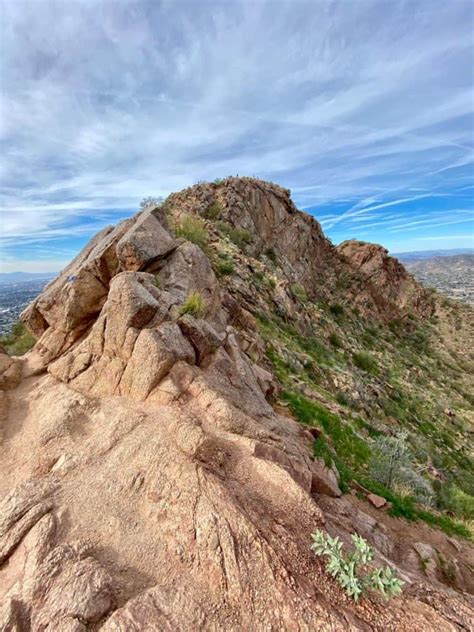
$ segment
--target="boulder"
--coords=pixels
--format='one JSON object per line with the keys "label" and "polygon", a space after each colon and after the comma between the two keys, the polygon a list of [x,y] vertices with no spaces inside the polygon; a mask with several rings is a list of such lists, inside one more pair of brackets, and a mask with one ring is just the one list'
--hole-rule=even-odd
{"label": "boulder", "polygon": [[375,508],[379,509],[385,506],[387,502],[385,498],[382,497],[372,493],[367,494],[367,499]]}
{"label": "boulder", "polygon": [[195,351],[197,364],[200,364],[206,357],[214,352],[217,348],[223,344],[225,337],[223,334],[219,334],[212,326],[204,320],[195,318],[189,314],[185,314],[179,318],[178,323],[182,333],[190,343]]}
{"label": "boulder", "polygon": [[137,271],[142,270],[168,255],[178,244],[170,235],[160,223],[151,210],[148,210],[141,213],[133,224],[125,234],[119,240],[116,248],[117,256],[121,269]]}
{"label": "boulder", "polygon": [[9,390],[15,388],[21,382],[22,376],[22,362],[9,356],[4,349],[0,346],[0,390]]}
{"label": "boulder", "polygon": [[342,493],[339,487],[339,479],[337,471],[335,468],[330,468],[326,466],[323,459],[317,458],[312,462],[312,473],[311,492],[322,494],[334,497],[340,497]]}

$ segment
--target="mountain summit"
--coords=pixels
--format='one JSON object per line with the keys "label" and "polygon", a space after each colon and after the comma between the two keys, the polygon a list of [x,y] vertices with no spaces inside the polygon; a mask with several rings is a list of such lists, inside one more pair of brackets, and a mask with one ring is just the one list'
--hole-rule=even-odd
{"label": "mountain summit", "polygon": [[[24,359],[2,356],[3,441],[0,454],[0,593],[4,602],[0,623],[8,630],[60,631],[249,630],[467,630],[474,614],[471,605],[473,552],[465,524],[442,515],[440,482],[454,486],[469,473],[469,445],[468,358],[464,336],[449,337],[453,322],[472,318],[468,308],[449,305],[423,287],[382,247],[353,240],[333,247],[314,218],[297,210],[285,188],[252,178],[231,178],[191,187],[117,225],[102,230],[21,315],[38,342]],[[391,563],[406,584],[403,595],[387,603],[374,593],[355,604],[326,571],[323,561],[310,550],[312,531],[320,527],[348,542],[354,530],[372,543],[378,561]],[[420,469],[407,469],[413,478],[382,486],[376,456],[399,432],[408,437]],[[410,512],[411,523],[396,517]]]}

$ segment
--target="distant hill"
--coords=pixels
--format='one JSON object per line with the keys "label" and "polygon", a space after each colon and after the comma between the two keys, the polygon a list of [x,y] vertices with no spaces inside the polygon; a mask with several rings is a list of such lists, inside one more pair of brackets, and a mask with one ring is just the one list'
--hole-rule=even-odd
{"label": "distant hill", "polygon": [[45,279],[49,279],[54,277],[58,273],[51,272],[35,273],[25,272],[19,272],[4,273],[0,273],[0,285],[6,285],[25,281]]}
{"label": "distant hill", "polygon": [[466,254],[469,255],[474,255],[474,248],[461,248],[455,249],[418,251],[395,253],[389,253],[404,263],[419,260],[430,259],[434,257],[449,257]]}

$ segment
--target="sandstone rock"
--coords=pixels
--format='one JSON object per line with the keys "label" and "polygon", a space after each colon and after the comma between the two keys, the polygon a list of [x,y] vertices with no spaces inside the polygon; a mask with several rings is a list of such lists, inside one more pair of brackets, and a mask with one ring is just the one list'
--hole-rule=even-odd
{"label": "sandstone rock", "polygon": [[424,574],[432,579],[437,579],[437,555],[435,550],[430,544],[419,542],[413,543],[413,548],[418,556],[420,566]]}
{"label": "sandstone rock", "polygon": [[312,476],[311,491],[317,493],[323,494],[334,497],[339,497],[342,493],[338,484],[338,477],[334,469],[327,467],[322,459],[317,458],[312,465]]}
{"label": "sandstone rock", "polygon": [[[467,629],[473,612],[461,594],[448,597],[438,583],[431,598],[412,585],[402,598],[381,604],[371,595],[354,605],[309,549],[310,534],[325,523],[349,543],[355,529],[376,547],[377,562],[398,563],[402,558],[393,525],[383,511],[377,520],[360,509],[359,499],[341,495],[337,470],[312,456],[311,443],[319,429],[307,430],[269,405],[277,384],[265,364],[265,349],[257,328],[276,304],[291,336],[316,335],[312,322],[322,323],[322,312],[312,300],[339,301],[336,280],[345,279],[359,291],[365,314],[380,321],[404,313],[414,299],[423,314],[423,293],[384,255],[373,251],[374,264],[355,266],[328,242],[315,219],[296,210],[286,189],[253,179],[229,178],[222,184],[198,185],[168,198],[165,211],[174,218],[190,213],[206,217],[210,204],[217,205],[222,221],[250,233],[249,244],[226,243],[239,272],[218,281],[207,255],[197,245],[171,237],[162,209],[151,209],[99,235],[23,314],[29,327],[40,337],[35,352],[24,361],[29,381],[10,391],[10,414],[5,415],[6,439],[0,451],[0,492],[7,492],[0,506],[0,601],[7,604],[0,626],[24,626],[32,632],[199,630],[452,630],[451,620]],[[307,354],[285,350],[277,338],[274,343],[284,362],[299,371],[307,370]],[[182,303],[196,290],[206,306],[201,318],[181,314]],[[301,381],[294,386],[335,412],[341,412]],[[272,265],[268,278],[279,280],[276,285],[255,283],[255,272],[266,268]],[[209,249],[218,248],[218,226],[205,219],[210,238]],[[302,284],[310,299],[307,305],[295,296],[294,284]],[[408,565],[408,583],[421,579],[420,571]],[[30,369],[38,355],[49,374]],[[348,392],[359,387],[340,377]],[[385,279],[393,285],[386,293],[380,285]]]}
{"label": "sandstone rock", "polygon": [[117,257],[122,270],[133,270],[137,271],[142,270],[168,255],[177,245],[175,241],[163,227],[150,209],[141,213],[134,223],[118,242],[116,247]]}
{"label": "sandstone rock", "polygon": [[279,390],[278,384],[271,373],[260,366],[256,364],[252,364],[252,369],[254,373],[258,383],[265,397],[269,401],[273,401],[276,397]]}
{"label": "sandstone rock", "polygon": [[90,623],[98,621],[113,607],[114,601],[112,580],[110,576],[94,558],[85,555],[78,547],[61,545],[57,547],[45,558],[44,562],[40,565],[35,578],[36,584],[36,590],[33,596],[34,603],[38,603],[38,608],[34,609],[32,619],[33,629],[43,629],[48,625],[56,624],[56,629],[65,618],[76,619]]}
{"label": "sandstone rock", "polygon": [[179,319],[178,324],[183,334],[190,343],[195,351],[197,364],[200,364],[209,355],[214,352],[217,348],[223,344],[225,336],[217,333],[213,327],[204,320],[195,318],[189,314],[186,314]]}
{"label": "sandstone rock", "polygon": [[219,312],[221,308],[219,285],[208,259],[199,247],[189,242],[186,242],[177,247],[161,266],[157,273],[159,287],[172,294],[179,306],[183,303],[193,291],[199,292],[205,305],[205,316],[207,320],[213,321],[219,318]]}
{"label": "sandstone rock", "polygon": [[378,509],[383,508],[386,504],[386,499],[382,497],[372,493],[371,493],[367,495],[367,499],[372,505]]}
{"label": "sandstone rock", "polygon": [[181,332],[180,327],[175,323],[164,323],[156,329],[143,329],[139,334],[119,386],[121,394],[130,394],[139,399],[145,399],[153,389],[164,377],[175,363],[179,361],[185,361],[189,363],[195,363],[195,353],[191,345]]}
{"label": "sandstone rock", "polygon": [[395,258],[389,256],[387,250],[381,246],[354,240],[349,240],[340,244],[337,249],[344,261],[348,262],[352,269],[362,276],[372,298],[377,306],[382,317],[388,319],[399,317],[403,313],[415,314],[422,317],[430,317],[434,311],[434,305],[433,300],[429,292],[421,287],[415,280]]}
{"label": "sandstone rock", "polygon": [[0,604],[0,629],[3,632],[22,632],[23,628],[21,621],[22,621],[21,610],[22,612],[22,604],[17,600],[9,598],[2,604]]}
{"label": "sandstone rock", "polygon": [[22,378],[22,363],[18,360],[9,356],[4,349],[0,347],[0,390],[7,390],[15,388],[20,382]]}

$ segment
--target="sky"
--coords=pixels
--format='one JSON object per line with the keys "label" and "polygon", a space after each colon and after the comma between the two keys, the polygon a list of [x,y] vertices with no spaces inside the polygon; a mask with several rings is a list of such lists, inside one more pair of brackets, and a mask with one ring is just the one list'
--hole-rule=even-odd
{"label": "sky", "polygon": [[217,1],[141,0],[0,0],[0,237],[1,271],[55,271],[63,268],[96,231],[136,212],[143,196],[164,196],[194,183],[232,175],[252,175],[290,187],[296,206],[315,215],[334,244],[351,237],[380,243],[393,252],[474,246],[474,3],[470,0],[367,0],[307,1],[221,0]]}

